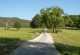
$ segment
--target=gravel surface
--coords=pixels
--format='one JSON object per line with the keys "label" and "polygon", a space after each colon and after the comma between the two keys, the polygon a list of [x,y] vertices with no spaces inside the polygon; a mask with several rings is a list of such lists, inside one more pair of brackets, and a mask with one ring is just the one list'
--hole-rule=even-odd
{"label": "gravel surface", "polygon": [[51,37],[50,33],[41,33],[40,35],[32,40],[27,41],[29,42],[25,41],[27,42],[22,43],[22,45],[13,52],[9,55],[60,55],[60,54],[56,49],[54,45],[53,46],[54,42],[52,36]]}

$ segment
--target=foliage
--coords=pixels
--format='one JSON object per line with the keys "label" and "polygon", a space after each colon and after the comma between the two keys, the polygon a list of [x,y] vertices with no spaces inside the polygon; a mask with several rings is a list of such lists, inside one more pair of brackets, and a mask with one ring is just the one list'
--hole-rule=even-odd
{"label": "foliage", "polygon": [[80,28],[80,15],[70,15],[71,18],[73,22],[73,27],[75,27]]}
{"label": "foliage", "polygon": [[70,15],[66,15],[64,16],[63,16],[65,24],[65,27],[72,27],[73,23],[72,19],[68,16]]}
{"label": "foliage", "polygon": [[77,27],[75,28],[80,28],[80,15],[69,15],[65,14],[62,8],[58,7],[52,7],[48,8],[44,8],[40,10],[40,13],[34,16],[31,23],[31,27],[35,28],[39,28],[42,27],[40,28],[44,27],[50,29],[54,30],[52,31],[54,32],[58,32],[55,30],[62,27],[65,28],[63,27],[67,28],[68,27],[73,28]]}
{"label": "foliage", "polygon": [[34,16],[30,25],[31,25],[32,28],[36,28],[41,27],[41,23],[42,19],[41,21],[41,16],[38,14]]}
{"label": "foliage", "polygon": [[80,15],[67,15],[69,16],[64,16],[65,21],[66,25],[65,23],[66,27],[70,27],[75,28],[73,27],[80,28]]}
{"label": "foliage", "polygon": [[40,10],[40,14],[35,16],[32,20],[31,24],[35,24],[31,26],[42,27],[44,27],[53,29],[53,32],[56,32],[56,28],[62,26],[63,25],[63,21],[64,21],[62,17],[62,13],[63,15],[64,13],[63,9],[62,9],[58,7],[49,7],[51,8],[42,9]]}

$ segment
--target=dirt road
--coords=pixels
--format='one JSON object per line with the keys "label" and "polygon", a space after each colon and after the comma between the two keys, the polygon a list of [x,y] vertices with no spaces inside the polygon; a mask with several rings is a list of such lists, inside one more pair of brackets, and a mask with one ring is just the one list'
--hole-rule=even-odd
{"label": "dirt road", "polygon": [[23,44],[12,53],[10,54],[13,55],[60,55],[60,54],[56,49],[54,45],[54,42],[52,36],[51,37],[50,33],[41,33],[39,36],[31,40],[30,40],[27,42],[21,43]]}

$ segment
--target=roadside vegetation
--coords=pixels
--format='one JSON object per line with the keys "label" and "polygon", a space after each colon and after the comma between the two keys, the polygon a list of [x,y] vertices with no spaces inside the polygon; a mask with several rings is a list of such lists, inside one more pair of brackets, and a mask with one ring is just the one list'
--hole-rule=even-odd
{"label": "roadside vegetation", "polygon": [[80,55],[80,36],[79,32],[80,34],[80,30],[69,30],[63,29],[62,32],[58,32],[56,35],[56,33],[52,34],[55,41],[55,45],[58,50],[64,55]]}

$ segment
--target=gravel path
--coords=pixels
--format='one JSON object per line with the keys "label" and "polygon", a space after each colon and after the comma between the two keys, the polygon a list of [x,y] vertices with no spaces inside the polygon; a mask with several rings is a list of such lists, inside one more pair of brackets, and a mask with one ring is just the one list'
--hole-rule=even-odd
{"label": "gravel path", "polygon": [[41,33],[40,36],[37,37],[32,40],[30,40],[27,42],[21,43],[23,44],[12,53],[10,54],[13,55],[60,55],[60,54],[56,49],[54,45],[53,46],[54,42],[52,36],[51,37],[50,33]]}
{"label": "gravel path", "polygon": [[54,43],[52,36],[51,37],[50,33],[41,33],[40,35],[32,40],[29,41],[34,42],[39,42],[43,43],[52,44]]}

